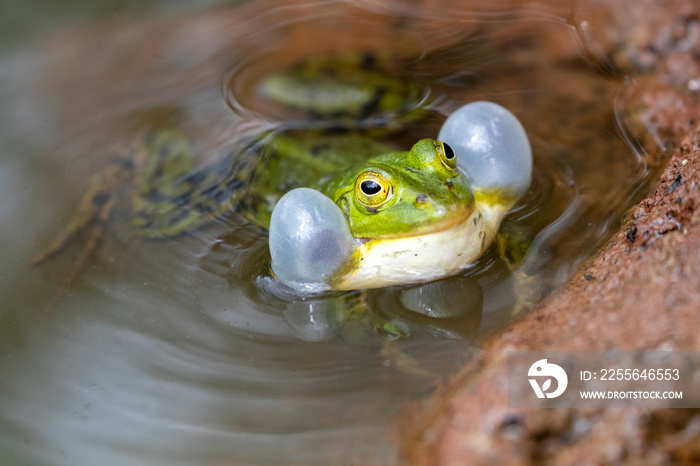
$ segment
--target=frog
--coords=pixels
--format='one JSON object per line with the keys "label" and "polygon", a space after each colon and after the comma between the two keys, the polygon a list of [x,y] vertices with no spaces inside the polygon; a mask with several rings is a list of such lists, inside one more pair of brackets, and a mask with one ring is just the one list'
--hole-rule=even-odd
{"label": "frog", "polygon": [[[473,265],[495,240],[505,215],[529,187],[532,165],[532,153],[524,130],[514,115],[500,105],[489,102],[474,102],[462,106],[447,119],[436,139],[427,138],[416,142],[410,150],[390,152],[369,159],[328,180],[321,180],[314,189],[307,187],[293,189],[280,198],[271,216],[269,240],[273,274],[292,288],[310,291],[367,289],[432,281],[454,275]],[[514,227],[510,224],[499,242],[507,263],[515,268],[524,255],[521,251],[527,245],[520,235],[513,234]]]}
{"label": "frog", "polygon": [[197,166],[190,139],[177,128],[160,129],[135,142],[129,154],[116,158],[101,172],[94,176],[72,219],[55,241],[32,261],[37,265],[55,254],[82,231],[90,232],[66,284],[71,282],[88,261],[119,203],[129,203],[132,228],[138,235],[151,240],[173,239],[201,228],[237,212],[269,235],[270,272],[281,284],[299,293],[367,289],[433,281],[459,273],[473,264],[493,242],[504,216],[529,187],[533,157],[523,126],[507,109],[491,102],[473,102],[460,107],[448,117],[436,138],[421,138],[407,150],[399,150],[376,135],[394,132],[424,116],[430,90],[400,73],[387,73],[369,53],[354,61],[335,58],[309,61],[263,79],[257,90],[267,98],[306,115],[313,125],[280,124],[280,129],[253,136],[224,151],[216,162]]}
{"label": "frog", "polygon": [[[286,190],[308,183],[326,173],[389,150],[389,146],[365,135],[373,131],[388,135],[408,122],[418,120],[425,114],[424,102],[429,91],[417,82],[398,78],[394,73],[385,74],[379,62],[389,61],[387,57],[378,58],[375,52],[360,51],[303,60],[280,72],[264,77],[257,87],[257,92],[270,101],[298,112],[292,120],[279,122],[280,130],[253,135],[222,151],[213,163],[198,167],[190,138],[175,126],[148,130],[143,137],[137,137],[122,154],[112,159],[108,166],[91,178],[89,186],[68,224],[45,249],[34,257],[32,264],[39,265],[65,248],[68,242],[85,230],[90,233],[77,261],[82,264],[95,247],[117,204],[128,204],[133,230],[139,236],[153,240],[171,239],[207,226],[222,217],[239,212],[255,225],[265,229],[269,226],[272,207]],[[301,122],[304,128],[290,128],[294,122]]]}

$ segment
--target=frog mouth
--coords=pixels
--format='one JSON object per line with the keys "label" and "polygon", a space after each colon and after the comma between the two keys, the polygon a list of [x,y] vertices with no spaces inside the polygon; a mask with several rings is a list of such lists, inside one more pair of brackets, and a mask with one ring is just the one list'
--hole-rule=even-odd
{"label": "frog mouth", "polygon": [[455,220],[442,229],[423,234],[396,238],[385,238],[365,239],[358,241],[358,248],[354,253],[352,266],[348,272],[333,283],[332,288],[342,290],[373,288],[430,281],[452,275],[468,267],[476,261],[492,243],[500,224],[508,209],[503,206],[485,206],[474,210],[462,221]]}
{"label": "frog mouth", "polygon": [[397,240],[403,238],[408,238],[421,237],[450,230],[469,221],[474,222],[478,222],[478,216],[473,215],[478,211],[472,206],[465,208],[456,209],[448,213],[451,215],[443,215],[439,221],[426,223],[412,229],[410,233],[385,234],[380,236],[372,237],[354,237],[359,244],[365,244],[369,242],[381,240]]}

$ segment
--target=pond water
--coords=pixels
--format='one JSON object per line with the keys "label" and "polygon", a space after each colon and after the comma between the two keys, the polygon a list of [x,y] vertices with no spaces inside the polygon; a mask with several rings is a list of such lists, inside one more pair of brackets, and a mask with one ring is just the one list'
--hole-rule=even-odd
{"label": "pond water", "polygon": [[[162,1],[131,8],[120,2],[65,5],[56,16],[50,7],[21,10],[3,19],[14,27],[5,36],[0,68],[0,186],[3,253],[0,262],[0,463],[9,465],[132,464],[148,465],[237,464],[398,464],[402,406],[426,393],[478,350],[480,340],[507,324],[516,310],[560,284],[602,243],[650,180],[643,156],[626,143],[623,81],[599,74],[585,59],[574,29],[566,21],[566,7],[549,11],[536,3],[512,7],[505,3],[392,2],[259,2],[191,7],[179,2]],[[55,306],[50,306],[80,252],[80,240],[37,268],[28,264],[66,226],[90,179],[147,126],[175,123],[191,137],[203,164],[248,135],[287,124],[286,116],[258,104],[250,90],[260,77],[304,57],[346,50],[376,50],[402,57],[432,89],[431,116],[411,130],[391,137],[398,146],[435,134],[447,114],[474,99],[496,101],[519,116],[532,143],[535,161],[533,186],[508,217],[530,228],[536,236],[522,269],[513,275],[493,249],[461,276],[435,285],[433,300],[463,303],[445,318],[429,317],[402,307],[417,288],[397,288],[295,299],[278,292],[268,275],[267,235],[235,214],[178,240],[153,242],[134,236],[124,207],[118,208],[96,252]],[[394,322],[411,335],[394,341],[374,329],[377,320]],[[365,312],[349,312],[360,303],[366,304]]]}

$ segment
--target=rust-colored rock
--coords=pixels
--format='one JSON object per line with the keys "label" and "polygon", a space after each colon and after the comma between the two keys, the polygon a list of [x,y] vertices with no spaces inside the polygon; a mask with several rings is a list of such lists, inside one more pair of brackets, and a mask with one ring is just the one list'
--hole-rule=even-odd
{"label": "rust-colored rock", "polygon": [[[692,1],[648,1],[592,2],[585,9],[591,16],[579,18],[607,70],[625,71],[636,70],[638,84],[630,94],[626,109],[635,134],[640,135],[650,166],[668,161],[654,193],[629,213],[620,231],[559,291],[547,299],[539,308],[503,333],[484,343],[485,352],[428,399],[410,409],[403,449],[405,461],[410,464],[700,464],[700,410],[680,409],[578,409],[556,410],[512,409],[507,406],[507,350],[700,350],[700,158],[700,107],[698,95],[700,43],[700,4]],[[674,152],[669,161],[663,153]]]}

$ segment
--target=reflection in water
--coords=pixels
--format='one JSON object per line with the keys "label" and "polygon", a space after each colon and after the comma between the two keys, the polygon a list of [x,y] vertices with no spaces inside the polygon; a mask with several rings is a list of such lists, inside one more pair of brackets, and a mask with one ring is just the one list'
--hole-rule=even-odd
{"label": "reflection in water", "polygon": [[[485,4],[423,10],[418,2],[398,13],[381,2],[363,2],[367,9],[345,4],[253,4],[196,13],[152,18],[111,26],[78,27],[4,61],[0,134],[0,211],[6,248],[0,270],[0,456],[5,464],[326,464],[330,463],[397,464],[396,422],[405,401],[419,396],[478,349],[475,340],[507,324],[515,307],[526,306],[565,278],[607,235],[649,173],[616,133],[614,105],[621,83],[600,77],[582,59],[576,42],[557,14],[525,6],[489,15]],[[204,164],[246,136],[284,125],[279,109],[265,108],[247,91],[263,75],[307,55],[368,47],[393,52],[411,72],[432,85],[431,117],[390,141],[403,148],[419,138],[435,135],[445,116],[466,101],[493,100],[513,111],[525,125],[536,156],[532,187],[508,217],[537,234],[522,268],[514,275],[493,249],[463,275],[420,286],[303,297],[291,295],[270,278],[266,234],[235,215],[176,241],[149,242],[134,238],[125,210],[120,208],[94,259],[50,316],[41,313],[78,249],[77,244],[40,269],[29,269],[28,262],[64,225],[89,178],[145,127],[168,120],[190,136]]]}
{"label": "reflection in water", "polygon": [[370,346],[371,338],[377,334],[392,339],[406,337],[418,331],[429,331],[436,336],[448,338],[466,338],[475,336],[481,320],[482,292],[477,282],[467,277],[451,277],[439,281],[406,288],[396,288],[379,291],[373,290],[357,293],[351,305],[349,297],[309,298],[290,302],[283,313],[286,321],[301,339],[308,341],[326,340],[335,336],[356,347]]}

